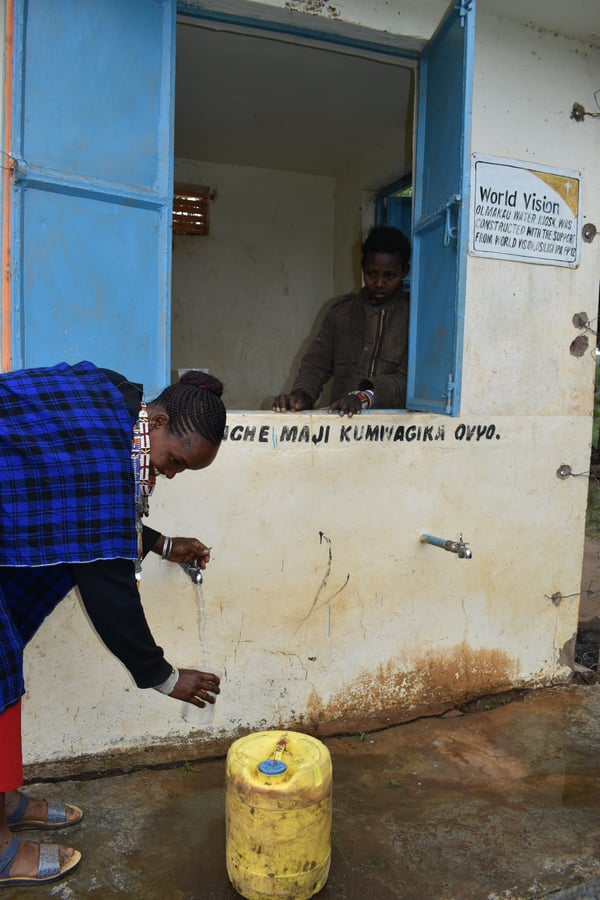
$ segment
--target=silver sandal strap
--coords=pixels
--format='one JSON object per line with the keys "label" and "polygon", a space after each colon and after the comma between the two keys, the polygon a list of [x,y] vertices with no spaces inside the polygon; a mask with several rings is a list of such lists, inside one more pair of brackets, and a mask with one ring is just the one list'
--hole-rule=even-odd
{"label": "silver sandal strap", "polygon": [[38,879],[53,877],[60,874],[61,869],[59,859],[59,849],[58,845],[52,844],[41,843],[39,852]]}
{"label": "silver sandal strap", "polygon": [[67,822],[67,818],[65,805],[61,801],[52,799],[53,800],[46,800],[47,806],[47,816],[46,820],[47,824],[59,824]]}

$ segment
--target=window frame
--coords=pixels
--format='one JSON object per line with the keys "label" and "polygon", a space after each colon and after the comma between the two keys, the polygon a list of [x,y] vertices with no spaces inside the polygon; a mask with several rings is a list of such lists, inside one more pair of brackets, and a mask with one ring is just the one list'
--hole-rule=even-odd
{"label": "window frame", "polygon": [[[351,28],[328,32],[293,24],[287,18],[277,21],[259,16],[253,17],[198,8],[192,0],[178,0],[177,11],[181,16],[215,22],[243,33],[262,31],[308,43],[325,46],[335,44],[375,54],[384,60],[386,55],[416,62],[417,77],[416,110],[412,179],[415,187],[412,222],[413,240],[413,264],[411,268],[411,300],[408,385],[406,410],[458,416],[460,409],[462,367],[468,223],[469,162],[470,126],[475,28],[475,0],[452,0],[431,39],[426,42],[408,36],[394,35],[394,43],[350,37]],[[424,162],[426,143],[431,141],[431,95],[445,96],[452,85],[458,92],[459,118],[458,153],[461,162],[452,191],[435,210],[426,212],[417,185],[428,176]],[[450,279],[451,291],[442,297],[437,290],[427,297],[428,284],[424,274],[435,269],[427,252],[422,253],[420,231],[428,231],[430,218],[446,222],[440,247],[447,247],[448,234],[455,245],[455,271]],[[449,85],[447,79],[439,79],[434,91],[429,83],[430,70],[435,68],[433,53],[443,41],[445,35],[452,30],[449,48],[443,48],[443,52],[453,53],[459,42],[455,39],[456,27],[464,32],[465,40],[460,64],[462,75]],[[445,370],[441,378],[439,365],[434,378],[419,379],[420,374],[427,371],[430,360],[440,361]],[[449,310],[451,314],[440,327],[435,319]],[[269,10],[266,16],[276,16],[276,10]],[[440,354],[440,341],[443,335],[443,348]],[[418,248],[414,253],[415,235]],[[423,382],[427,391],[420,390]]]}

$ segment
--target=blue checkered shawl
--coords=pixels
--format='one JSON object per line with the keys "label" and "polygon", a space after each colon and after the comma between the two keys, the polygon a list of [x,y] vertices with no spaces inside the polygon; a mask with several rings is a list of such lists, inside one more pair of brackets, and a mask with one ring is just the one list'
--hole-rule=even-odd
{"label": "blue checkered shawl", "polygon": [[131,460],[132,418],[121,393],[101,371],[88,361],[73,365],[61,364],[53,367],[18,371],[0,375],[0,604],[0,713],[23,694],[22,649],[46,617],[73,586],[69,564],[105,559],[138,557],[135,524],[135,487]]}

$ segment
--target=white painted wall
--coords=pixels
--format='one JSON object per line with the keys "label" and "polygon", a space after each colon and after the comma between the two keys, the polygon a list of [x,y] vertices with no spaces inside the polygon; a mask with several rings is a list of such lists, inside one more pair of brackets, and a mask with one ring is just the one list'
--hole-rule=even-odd
{"label": "white painted wall", "polygon": [[[463,389],[463,412],[481,415],[492,410],[499,414],[543,416],[559,415],[590,415],[594,374],[593,334],[589,353],[580,359],[569,355],[570,342],[579,334],[571,322],[574,314],[585,310],[592,320],[597,316],[600,267],[600,241],[583,245],[580,266],[576,269],[474,258],[469,261]],[[480,12],[478,20],[472,151],[581,172],[583,220],[598,223],[600,210],[600,128],[593,118],[579,124],[569,118],[575,100],[592,110],[600,74],[599,53],[573,40],[532,27],[518,28]]]}
{"label": "white painted wall", "polygon": [[227,407],[242,409],[267,409],[278,392],[290,388],[302,350],[306,348],[318,312],[333,295],[332,251],[334,212],[333,204],[334,182],[332,178],[214,163],[177,160],[175,171],[176,181],[209,187],[216,195],[210,206],[210,232],[209,236],[175,235],[173,244],[172,313],[172,369],[192,367],[208,368],[225,382]]}
{"label": "white painted wall", "polygon": [[[194,736],[196,753],[213,736],[235,737],[239,730],[307,722],[313,727],[343,721],[363,721],[372,715],[407,716],[442,703],[517,686],[547,684],[570,676],[563,649],[576,631],[587,479],[556,477],[557,466],[566,462],[576,473],[588,471],[594,359],[570,357],[571,313],[584,309],[595,316],[600,270],[598,241],[584,246],[578,270],[477,259],[468,259],[463,410],[459,420],[415,414],[371,414],[349,423],[320,413],[278,417],[270,413],[230,413],[228,439],[211,469],[161,483],[153,499],[151,523],[169,533],[196,534],[215,548],[200,598],[181,571],[153,559],[146,565],[142,587],[148,618],[173,663],[212,665],[225,671],[224,689],[212,728],[197,732],[177,702],[135,689],[122,667],[103,650],[71,598],[48,619],[26,653],[25,752],[28,763]],[[572,123],[568,114],[574,99],[591,108],[600,72],[600,54],[582,43],[494,19],[482,2],[478,28],[472,150],[581,170],[585,218],[598,223],[600,172],[597,120]],[[362,25],[366,19],[393,35],[401,17],[382,2],[338,3]],[[456,540],[462,530],[474,553],[469,562],[418,541],[421,531]],[[309,426],[295,441],[284,440],[283,428]],[[427,5],[406,0],[401,8],[418,12]],[[316,443],[321,427],[330,426],[329,441]],[[443,424],[444,439],[424,440]],[[366,441],[365,426],[380,429]]]}
{"label": "white painted wall", "polygon": [[[586,468],[588,425],[585,417],[455,419],[370,414],[349,422],[319,413],[282,417],[267,413],[231,414],[231,436],[210,469],[160,482],[153,497],[150,523],[170,533],[196,534],[215,549],[202,589],[198,591],[179,568],[152,557],[144,566],[142,590],[148,621],[173,664],[218,668],[226,674],[212,727],[198,730],[183,718],[188,707],[150,691],[138,691],[121,665],[97,641],[74,598],[65,601],[45,623],[26,654],[28,694],[24,706],[25,749],[28,761],[58,759],[190,735],[198,738],[194,752],[201,753],[203,739],[300,721],[315,728],[336,720],[364,721],[379,715],[409,715],[458,698],[567,678],[569,670],[559,662],[562,646],[572,637],[578,602],[573,595],[554,606],[552,594],[574,595],[578,590],[586,479],[558,480],[547,447],[556,445],[579,472]],[[365,427],[407,428],[413,424],[445,427],[445,440],[388,440],[365,441]],[[467,561],[418,541],[422,531],[456,539],[462,529],[474,555]],[[283,425],[309,426],[312,435],[329,426],[329,442],[281,441]],[[494,435],[458,439],[456,429],[480,425],[488,434],[493,423]]]}

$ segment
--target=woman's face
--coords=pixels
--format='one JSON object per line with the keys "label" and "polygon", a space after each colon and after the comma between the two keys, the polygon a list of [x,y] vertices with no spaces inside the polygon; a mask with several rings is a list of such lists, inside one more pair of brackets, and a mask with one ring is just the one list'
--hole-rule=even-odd
{"label": "woman's face", "polygon": [[197,470],[205,468],[211,464],[216,457],[219,447],[214,445],[203,437],[197,434],[180,437],[169,431],[168,427],[168,415],[161,413],[149,416],[150,454],[150,462],[154,466],[157,475],[161,474],[170,479],[187,469],[192,470]]}

